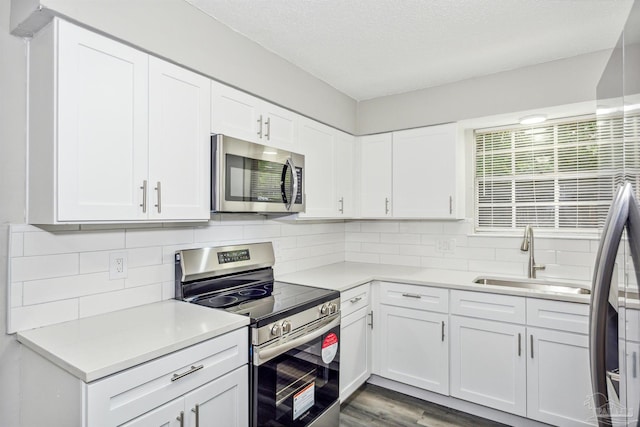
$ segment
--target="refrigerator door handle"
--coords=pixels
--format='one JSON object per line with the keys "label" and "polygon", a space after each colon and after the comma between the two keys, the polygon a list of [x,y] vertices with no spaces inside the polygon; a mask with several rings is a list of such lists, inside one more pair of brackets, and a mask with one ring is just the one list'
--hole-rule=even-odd
{"label": "refrigerator door handle", "polygon": [[629,205],[633,199],[631,184],[627,183],[619,188],[613,201],[604,226],[595,264],[591,297],[589,325],[589,337],[590,363],[593,397],[596,410],[598,414],[598,422],[600,426],[611,425],[609,402],[607,395],[606,344],[607,319],[610,290],[615,261],[624,228],[629,217]]}

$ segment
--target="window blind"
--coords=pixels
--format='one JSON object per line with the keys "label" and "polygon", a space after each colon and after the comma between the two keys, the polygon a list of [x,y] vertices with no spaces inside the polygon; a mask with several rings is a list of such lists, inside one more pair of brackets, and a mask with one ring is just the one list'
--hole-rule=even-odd
{"label": "window blind", "polygon": [[528,224],[549,230],[578,231],[592,231],[603,226],[612,199],[617,186],[626,179],[635,183],[634,188],[638,188],[640,157],[638,145],[640,122],[638,116],[620,117],[584,117],[569,119],[532,126],[504,129],[475,131],[475,226],[478,231],[501,231],[523,227]]}

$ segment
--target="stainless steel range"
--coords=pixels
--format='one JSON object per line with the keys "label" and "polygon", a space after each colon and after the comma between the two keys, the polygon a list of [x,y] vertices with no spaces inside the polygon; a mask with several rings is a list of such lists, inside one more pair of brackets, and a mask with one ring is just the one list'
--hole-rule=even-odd
{"label": "stainless steel range", "polygon": [[272,267],[275,261],[272,243],[261,243],[178,251],[175,256],[176,299],[250,316],[250,418],[252,426],[333,427],[339,425],[339,382],[340,298],[339,292],[330,290],[274,281]]}

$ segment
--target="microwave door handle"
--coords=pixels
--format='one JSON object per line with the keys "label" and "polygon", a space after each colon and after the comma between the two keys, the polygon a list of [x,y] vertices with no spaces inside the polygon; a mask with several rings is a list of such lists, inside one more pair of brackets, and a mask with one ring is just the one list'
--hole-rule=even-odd
{"label": "microwave door handle", "polygon": [[608,406],[606,371],[606,347],[607,317],[612,276],[616,257],[624,228],[627,221],[629,210],[629,197],[631,190],[631,184],[627,184],[619,189],[612,204],[604,226],[595,263],[590,308],[589,325],[589,338],[590,364],[593,396],[595,407],[602,409],[602,414],[598,419],[599,425],[610,425]]}
{"label": "microwave door handle", "polygon": [[292,178],[291,200],[289,205],[287,206],[287,210],[290,210],[295,203],[297,196],[299,185],[296,167],[294,163],[291,157],[286,160],[289,165],[291,170]]}
{"label": "microwave door handle", "polygon": [[289,210],[291,205],[292,204],[288,202],[288,199],[286,193],[285,184],[286,180],[287,170],[290,166],[289,160],[287,160],[284,165],[282,170],[281,177],[281,181],[280,185],[281,193],[282,200],[285,205],[286,209]]}

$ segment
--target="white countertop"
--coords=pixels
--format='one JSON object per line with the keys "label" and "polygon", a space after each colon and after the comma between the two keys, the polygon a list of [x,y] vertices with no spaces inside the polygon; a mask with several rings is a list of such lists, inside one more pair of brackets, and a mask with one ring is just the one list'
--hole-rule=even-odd
{"label": "white countertop", "polygon": [[[472,280],[479,276],[502,277],[514,277],[466,271],[443,270],[376,264],[345,262],[278,276],[278,280],[297,284],[334,289],[342,292],[359,285],[375,280],[443,287],[454,289],[495,293],[582,303],[589,303],[591,296],[582,294],[570,294],[521,288],[475,284]],[[590,282],[565,280],[557,280],[562,283],[571,283],[590,288]],[[522,276],[522,280],[528,280]]]}
{"label": "white countertop", "polygon": [[164,301],[21,332],[17,334],[18,341],[85,382],[90,382],[150,360],[198,343],[248,325],[249,317],[175,300]]}

